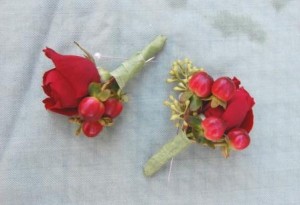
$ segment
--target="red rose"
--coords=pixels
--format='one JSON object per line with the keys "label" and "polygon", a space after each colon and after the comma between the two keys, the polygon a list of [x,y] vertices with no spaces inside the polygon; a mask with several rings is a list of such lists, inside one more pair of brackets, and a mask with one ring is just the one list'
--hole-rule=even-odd
{"label": "red rose", "polygon": [[87,96],[88,92],[88,87],[91,82],[100,82],[100,77],[96,67],[94,63],[87,59],[79,56],[67,55],[61,55],[49,48],[43,50],[46,56],[52,60],[55,66],[56,67],[46,72],[43,77],[43,84],[42,86],[44,91],[49,97],[43,100],[46,108],[54,112],[65,115],[70,116],[77,114],[77,108],[80,101],[83,97]]}
{"label": "red rose", "polygon": [[221,118],[224,120],[226,126],[226,130],[229,130],[233,128],[239,127],[243,128],[247,131],[249,132],[252,128],[253,124],[253,117],[252,108],[255,103],[254,100],[249,94],[242,86],[241,88],[237,89],[234,96],[229,101],[227,105],[227,107],[223,114]]}
{"label": "red rose", "polygon": [[204,113],[205,117],[212,117],[210,116],[219,117],[221,118],[225,121],[226,125],[226,129],[227,131],[233,128],[239,127],[245,129],[249,133],[253,126],[253,118],[254,120],[253,112],[252,108],[254,104],[254,100],[244,88],[239,86],[240,85],[240,81],[235,76],[232,80],[236,86],[237,90],[235,94],[232,99],[228,101],[227,107],[226,110],[219,106],[215,108],[212,108],[208,103],[204,108]]}

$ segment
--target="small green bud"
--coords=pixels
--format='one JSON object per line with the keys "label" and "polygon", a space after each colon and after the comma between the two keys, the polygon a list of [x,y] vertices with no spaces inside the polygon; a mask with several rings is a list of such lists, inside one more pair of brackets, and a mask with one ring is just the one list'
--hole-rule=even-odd
{"label": "small green bud", "polygon": [[185,102],[185,106],[188,107],[190,103],[190,100],[186,100]]}
{"label": "small green bud", "polygon": [[167,83],[171,83],[176,81],[176,79],[172,79],[170,78],[166,80]]}
{"label": "small green bud", "polygon": [[184,91],[184,89],[180,87],[177,86],[173,88],[175,92],[176,91]]}
{"label": "small green bud", "polygon": [[169,106],[172,104],[168,101],[164,101],[164,105]]}
{"label": "small green bud", "polygon": [[185,88],[186,87],[181,81],[179,84],[178,82],[178,86]]}
{"label": "small green bud", "polygon": [[179,115],[172,115],[170,119],[171,120],[175,120],[180,118]]}
{"label": "small green bud", "polygon": [[180,106],[179,101],[175,100],[174,101],[174,105],[178,107]]}
{"label": "small green bud", "polygon": [[171,94],[169,97],[173,102],[175,99]]}
{"label": "small green bud", "polygon": [[171,105],[170,107],[172,110],[176,110],[176,109],[175,105]]}

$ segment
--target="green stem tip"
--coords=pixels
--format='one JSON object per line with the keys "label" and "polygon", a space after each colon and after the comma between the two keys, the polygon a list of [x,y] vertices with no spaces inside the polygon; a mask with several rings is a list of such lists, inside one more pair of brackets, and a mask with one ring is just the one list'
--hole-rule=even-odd
{"label": "green stem tip", "polygon": [[173,157],[174,157],[188,147],[192,142],[192,141],[187,138],[186,134],[182,131],[180,131],[178,135],[177,135],[167,143],[155,154],[148,160],[144,167],[144,175],[147,176],[151,176],[153,175],[165,164]]}
{"label": "green stem tip", "polygon": [[128,81],[136,75],[144,66],[147,60],[153,57],[159,52],[161,51],[165,43],[167,38],[163,35],[159,35],[151,42],[141,51],[137,53],[127,60],[121,64],[118,68],[111,72],[111,74],[116,80],[120,88],[120,89],[124,88]]}

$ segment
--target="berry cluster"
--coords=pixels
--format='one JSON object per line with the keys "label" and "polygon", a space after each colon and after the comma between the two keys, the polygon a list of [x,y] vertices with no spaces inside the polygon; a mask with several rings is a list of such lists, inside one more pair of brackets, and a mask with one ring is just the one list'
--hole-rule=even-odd
{"label": "berry cluster", "polygon": [[102,131],[104,126],[111,126],[113,122],[113,119],[120,115],[123,109],[123,102],[127,101],[126,97],[116,86],[113,79],[107,83],[91,83],[89,87],[89,95],[81,100],[78,107],[78,117],[72,117],[70,121],[75,122],[80,125],[77,132],[78,135],[81,131],[88,137],[94,137],[98,135]]}
{"label": "berry cluster", "polygon": [[166,82],[176,82],[177,84],[173,89],[180,92],[178,99],[170,95],[170,101],[165,101],[165,104],[171,108],[172,113],[171,120],[176,120],[176,126],[184,130],[190,140],[213,148],[217,147],[221,147],[224,156],[228,157],[231,149],[236,150],[244,150],[250,143],[249,131],[251,130],[253,123],[253,116],[252,107],[255,101],[243,87],[239,87],[240,82],[237,78],[221,77],[217,78],[216,80],[201,68],[194,67],[188,58],[183,61],[175,61],[170,72],[170,77]]}

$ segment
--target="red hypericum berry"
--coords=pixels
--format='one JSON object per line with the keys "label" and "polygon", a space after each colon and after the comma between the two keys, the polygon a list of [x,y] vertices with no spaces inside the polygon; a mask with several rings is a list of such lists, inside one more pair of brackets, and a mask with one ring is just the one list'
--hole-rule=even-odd
{"label": "red hypericum berry", "polygon": [[202,97],[207,97],[211,94],[211,90],[213,83],[213,78],[205,72],[203,70],[192,75],[191,79],[189,80],[188,85],[189,89],[197,95],[197,96]]}
{"label": "red hypericum berry", "polygon": [[105,108],[102,102],[100,102],[97,98],[93,97],[84,97],[86,98],[82,99],[79,105],[78,110],[79,115],[86,121],[95,121],[99,120],[104,113],[105,109]]}
{"label": "red hypericum berry", "polygon": [[246,130],[239,128],[234,128],[227,134],[230,146],[234,149],[237,150],[242,150],[246,148],[250,143],[250,138],[248,132]]}
{"label": "red hypericum berry", "polygon": [[204,137],[209,140],[213,141],[217,141],[221,139],[225,131],[225,128],[224,123],[220,118],[214,117],[208,117],[204,119],[201,124],[204,131]]}
{"label": "red hypericum berry", "polygon": [[220,99],[221,100],[226,102],[232,98],[236,90],[236,86],[232,80],[228,77],[220,77],[213,83],[212,87],[212,91],[213,95]]}
{"label": "red hypericum berry", "polygon": [[101,124],[97,121],[89,122],[90,121],[86,122],[83,122],[82,126],[82,130],[84,134],[88,137],[94,137],[99,134],[102,130],[103,128],[102,124]]}
{"label": "red hypericum berry", "polygon": [[123,109],[123,105],[120,100],[119,100],[115,98],[112,98],[108,99],[108,100],[104,102],[105,110],[104,115],[109,117],[114,118],[118,116],[122,111]]}

